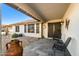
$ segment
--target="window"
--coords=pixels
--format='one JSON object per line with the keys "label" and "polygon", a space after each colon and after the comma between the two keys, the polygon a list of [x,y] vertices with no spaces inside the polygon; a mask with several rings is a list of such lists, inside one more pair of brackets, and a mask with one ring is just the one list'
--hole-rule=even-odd
{"label": "window", "polygon": [[19,26],[16,26],[16,32],[19,32]]}
{"label": "window", "polygon": [[26,23],[24,26],[24,32],[26,32]]}
{"label": "window", "polygon": [[28,24],[28,33],[34,33],[34,24]]}
{"label": "window", "polygon": [[39,33],[39,23],[37,23],[36,26],[36,33]]}

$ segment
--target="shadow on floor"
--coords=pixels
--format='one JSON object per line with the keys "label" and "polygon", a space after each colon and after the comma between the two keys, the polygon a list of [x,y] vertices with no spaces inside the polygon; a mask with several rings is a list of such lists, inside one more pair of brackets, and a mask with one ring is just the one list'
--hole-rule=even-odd
{"label": "shadow on floor", "polygon": [[[52,48],[52,47],[54,43],[55,42],[51,39],[41,39],[37,41],[32,43],[28,46],[25,47],[24,50],[23,56],[54,56],[54,52]],[[55,56],[64,56],[64,53],[61,51],[56,50]],[[67,49],[65,53],[67,55],[65,56],[70,56],[69,52],[68,51]]]}

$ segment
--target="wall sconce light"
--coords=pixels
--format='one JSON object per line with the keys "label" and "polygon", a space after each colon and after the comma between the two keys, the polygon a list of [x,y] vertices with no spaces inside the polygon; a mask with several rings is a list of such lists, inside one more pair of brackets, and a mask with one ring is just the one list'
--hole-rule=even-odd
{"label": "wall sconce light", "polygon": [[61,24],[65,23],[63,22],[65,21],[61,21]]}

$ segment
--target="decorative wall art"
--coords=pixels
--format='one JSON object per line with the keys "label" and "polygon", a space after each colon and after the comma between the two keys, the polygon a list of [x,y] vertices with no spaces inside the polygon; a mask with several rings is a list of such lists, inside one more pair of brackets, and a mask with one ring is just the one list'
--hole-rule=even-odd
{"label": "decorative wall art", "polygon": [[66,19],[66,24],[65,25],[67,29],[68,29],[68,28],[70,21],[69,19]]}

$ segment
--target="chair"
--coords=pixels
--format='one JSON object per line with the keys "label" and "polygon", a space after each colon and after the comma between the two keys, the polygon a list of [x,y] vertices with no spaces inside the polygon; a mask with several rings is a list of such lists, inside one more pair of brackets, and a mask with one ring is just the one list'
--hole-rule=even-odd
{"label": "chair", "polygon": [[68,38],[65,43],[60,42],[62,43],[58,42],[56,42],[53,47],[54,51],[54,56],[55,54],[55,50],[59,50],[64,52],[64,56],[65,55],[65,51],[71,39],[71,37],[68,37]]}

